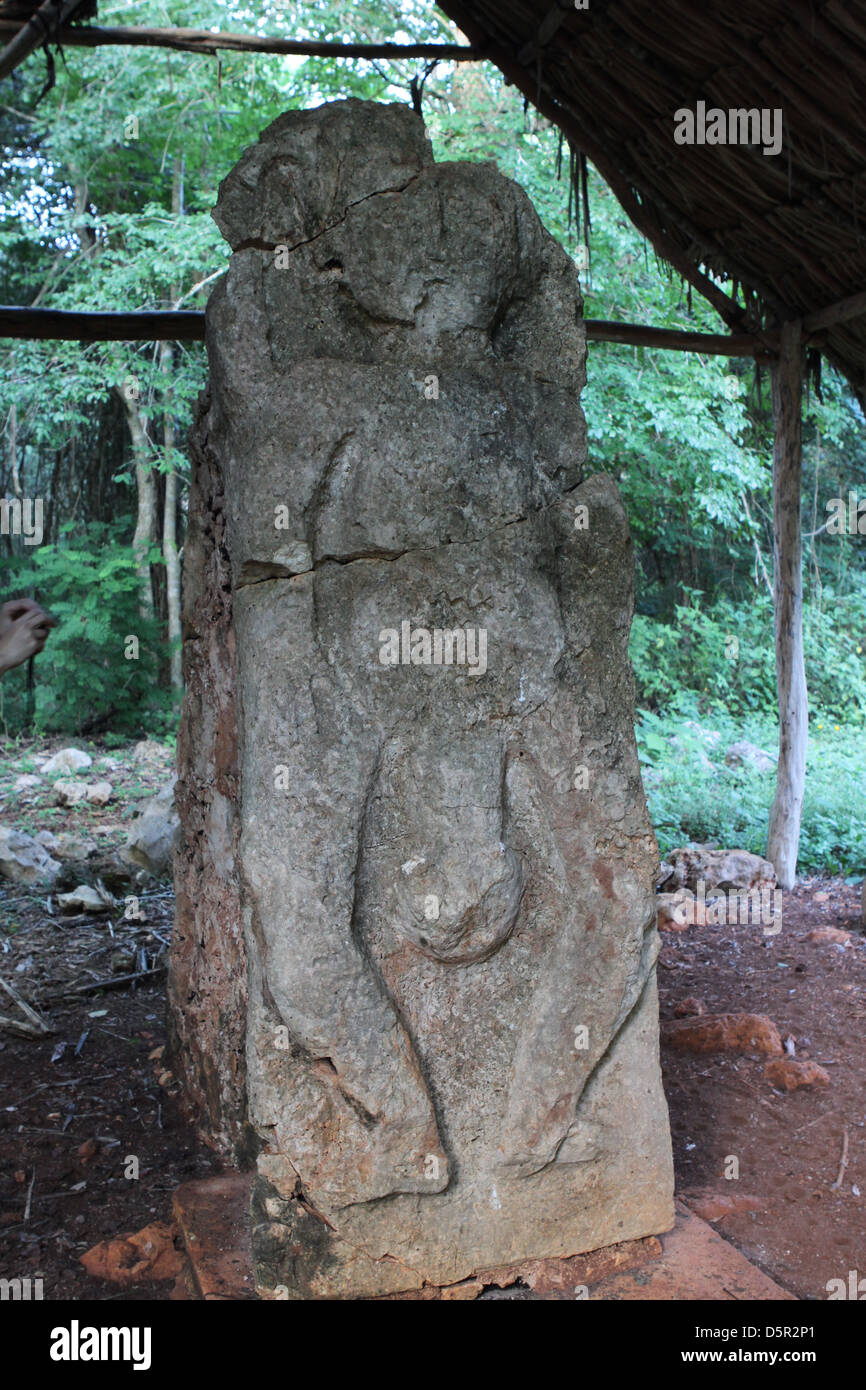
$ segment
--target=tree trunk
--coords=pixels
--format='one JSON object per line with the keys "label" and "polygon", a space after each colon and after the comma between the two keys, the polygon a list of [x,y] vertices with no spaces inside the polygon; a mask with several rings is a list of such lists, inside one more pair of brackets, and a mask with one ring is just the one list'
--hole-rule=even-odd
{"label": "tree trunk", "polygon": [[17,413],[16,404],[13,400],[10,408],[9,417],[9,449],[12,477],[12,487],[16,496],[20,497],[22,493],[18,463],[17,438]]}
{"label": "tree trunk", "polygon": [[[181,581],[176,528],[178,489],[178,478],[172,462],[175,440],[174,418],[171,406],[171,393],[168,381],[173,371],[175,361],[174,344],[170,341],[163,341],[160,348],[160,365],[164,378],[164,442],[166,463],[162,545],[166,576],[166,593],[168,636],[170,647],[170,675],[172,690],[182,691],[181,648]],[[176,218],[183,214],[184,161],[182,155],[176,155],[173,162],[172,213]],[[178,302],[180,286],[174,285],[171,293],[172,303]]]}
{"label": "tree trunk", "polygon": [[767,857],[773,863],[780,887],[790,889],[795,881],[805,778],[808,719],[803,640],[801,526],[802,427],[801,419],[803,359],[801,324],[797,321],[783,325],[779,358],[772,368],[772,391],[775,434],[773,476],[774,506],[774,582],[775,640],[780,731],[776,792],[770,816]]}
{"label": "tree trunk", "polygon": [[132,543],[132,548],[139,577],[139,610],[142,618],[152,618],[154,614],[153,594],[148,553],[155,536],[156,496],[155,480],[149,457],[149,443],[136,399],[130,399],[122,389],[120,393],[123,400],[133,445],[138,503],[136,525]]}
{"label": "tree trunk", "polygon": [[76,219],[74,224],[83,252],[91,251],[96,243],[96,235],[86,220],[88,204],[89,192],[86,178],[76,171],[76,175],[74,187],[74,203]]}
{"label": "tree trunk", "polygon": [[[169,400],[167,400],[164,415],[164,441],[166,461],[162,546],[166,575],[166,592],[168,637],[170,645],[170,675],[172,689],[179,692],[182,688],[181,659],[181,601],[180,562],[177,547],[176,518],[177,510],[177,474],[173,466],[172,459],[175,443],[175,428]],[[160,362],[162,371],[168,375],[172,370],[174,363],[173,345],[167,342],[162,344]]]}

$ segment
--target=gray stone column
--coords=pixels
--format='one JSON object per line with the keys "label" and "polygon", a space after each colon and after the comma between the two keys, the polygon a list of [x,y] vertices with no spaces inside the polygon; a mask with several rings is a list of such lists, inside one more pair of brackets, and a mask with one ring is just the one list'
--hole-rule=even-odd
{"label": "gray stone column", "polygon": [[[585,476],[584,343],[578,275],[520,190],[488,164],[434,163],[421,122],[404,108],[349,101],[280,117],[223,182],[215,216],[234,253],[207,310],[211,392],[198,424],[198,451],[222,497],[224,567],[198,565],[187,599],[188,625],[216,582],[230,586],[238,781],[216,835],[186,811],[204,858],[215,844],[227,904],[240,904],[237,969],[245,957],[246,1103],[257,1168],[251,1215],[258,1284],[265,1296],[358,1297],[455,1282],[477,1271],[530,1258],[571,1254],[668,1229],[673,1221],[670,1139],[658,1064],[654,874],[658,858],[638,772],[627,644],[632,611],[632,553],[626,518],[610,478]],[[200,681],[186,714],[185,758],[213,739],[220,683],[210,704]],[[209,950],[194,893],[185,894],[180,935]],[[172,995],[179,1010],[192,963],[187,944]],[[220,1086],[214,1086],[207,1123],[219,1126]],[[197,1028],[176,1029],[194,1060]],[[230,934],[226,919],[216,921],[216,946]]]}

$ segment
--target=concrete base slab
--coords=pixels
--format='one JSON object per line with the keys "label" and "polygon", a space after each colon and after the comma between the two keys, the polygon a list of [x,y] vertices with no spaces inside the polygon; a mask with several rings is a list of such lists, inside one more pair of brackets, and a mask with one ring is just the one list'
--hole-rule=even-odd
{"label": "concrete base slab", "polygon": [[212,1178],[186,1183],[177,1189],[173,1202],[174,1217],[182,1236],[187,1264],[175,1286],[173,1297],[180,1300],[227,1301],[249,1300],[255,1298],[252,1268],[252,1255],[249,1224],[250,1174],[230,1172]]}
{"label": "concrete base slab", "polygon": [[592,1287],[589,1294],[590,1300],[605,1301],[628,1300],[680,1301],[731,1300],[738,1301],[795,1300],[794,1296],[762,1272],[710,1225],[678,1202],[675,1228],[662,1238],[663,1252],[660,1259],[639,1270],[613,1274]]}
{"label": "concrete base slab", "polygon": [[[627,1242],[566,1259],[532,1261],[502,1269],[479,1271],[474,1277],[444,1288],[429,1287],[393,1298],[423,1301],[493,1299],[574,1301],[578,1297],[598,1301],[696,1301],[715,1300],[756,1301],[791,1300],[795,1297],[762,1272],[708,1224],[678,1202],[676,1224],[666,1235]],[[251,1174],[228,1173],[179,1187],[174,1198],[174,1215],[183,1238],[187,1264],[174,1289],[173,1298],[212,1301],[255,1299],[249,1226]]]}

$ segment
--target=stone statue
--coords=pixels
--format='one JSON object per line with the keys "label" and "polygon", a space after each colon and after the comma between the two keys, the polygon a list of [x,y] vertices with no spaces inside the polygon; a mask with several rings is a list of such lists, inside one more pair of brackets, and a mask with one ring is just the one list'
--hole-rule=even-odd
{"label": "stone statue", "polygon": [[[281,116],[223,181],[215,216],[234,253],[207,311],[210,394],[199,420],[196,449],[221,488],[235,658],[238,781],[230,876],[240,906],[246,975],[246,1096],[257,1161],[251,1228],[259,1288],[266,1297],[359,1297],[456,1282],[488,1267],[584,1250],[668,1229],[673,1219],[670,1139],[658,1065],[654,877],[658,857],[638,773],[627,646],[632,606],[632,555],[627,522],[611,479],[584,476],[585,428],[579,401],[586,355],[577,272],[519,189],[488,164],[434,163],[421,121],[404,107],[346,101]],[[186,600],[191,632],[206,583],[201,565]],[[207,720],[206,682],[200,681],[187,739]]]}

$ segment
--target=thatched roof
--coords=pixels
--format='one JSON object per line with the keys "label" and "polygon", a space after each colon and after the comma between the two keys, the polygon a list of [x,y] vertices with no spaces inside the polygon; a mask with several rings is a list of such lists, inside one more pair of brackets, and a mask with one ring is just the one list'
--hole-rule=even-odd
{"label": "thatched roof", "polygon": [[[812,314],[866,288],[866,8],[864,0],[606,0],[591,0],[585,11],[564,0],[441,0],[441,8],[562,128],[608,180],[625,207],[660,250],[684,272],[702,266],[733,279],[757,297],[739,315],[717,301],[731,328],[748,331],[759,317],[764,323]],[[782,108],[784,136],[782,152],[774,157],[741,145],[676,145],[674,113],[702,101],[714,108]],[[828,329],[824,351],[862,389],[866,364],[866,303],[862,315]]]}

